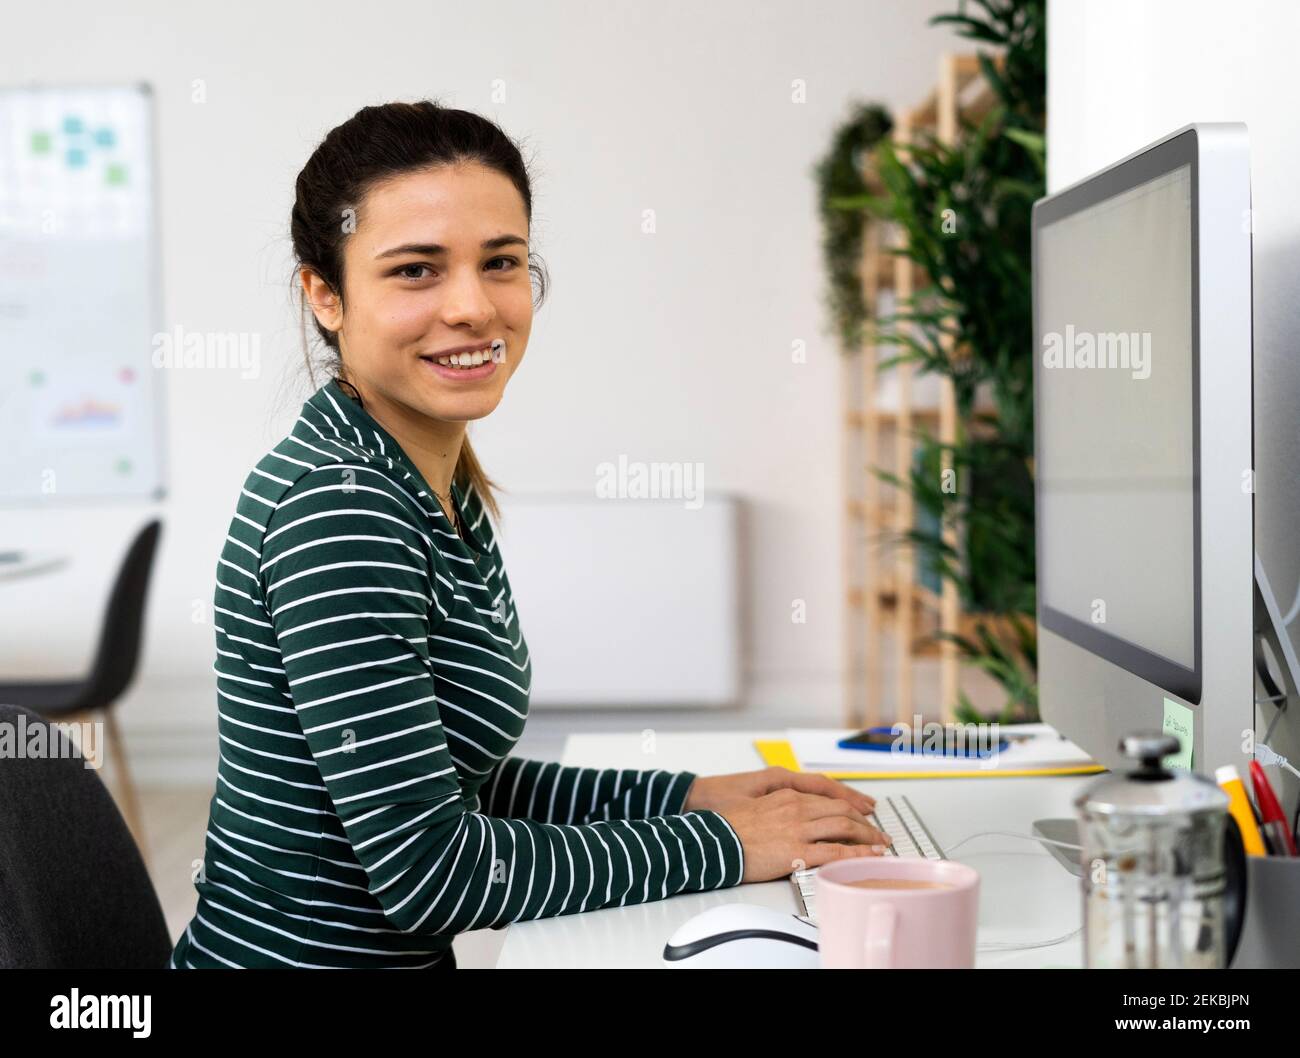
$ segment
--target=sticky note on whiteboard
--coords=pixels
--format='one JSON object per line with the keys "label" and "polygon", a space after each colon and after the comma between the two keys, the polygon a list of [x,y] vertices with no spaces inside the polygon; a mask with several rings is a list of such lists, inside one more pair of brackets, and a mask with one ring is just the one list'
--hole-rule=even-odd
{"label": "sticky note on whiteboard", "polygon": [[1162,763],[1168,767],[1176,767],[1191,771],[1193,766],[1194,724],[1194,713],[1192,709],[1168,698],[1164,698],[1163,733],[1175,736],[1179,741],[1181,750],[1164,758]]}

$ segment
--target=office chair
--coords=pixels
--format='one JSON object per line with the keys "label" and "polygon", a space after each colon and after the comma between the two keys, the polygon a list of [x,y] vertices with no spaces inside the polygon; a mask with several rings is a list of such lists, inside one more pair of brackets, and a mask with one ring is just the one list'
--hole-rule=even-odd
{"label": "office chair", "polygon": [[29,681],[0,683],[0,703],[25,707],[53,721],[76,722],[80,715],[102,711],[108,752],[112,757],[124,816],[143,854],[147,856],[136,791],[132,781],[123,744],[112,707],[134,678],[140,651],[147,588],[162,524],[157,518],[145,525],[133,540],[110,593],[98,645],[89,674],[84,679],[69,681]]}
{"label": "office chair", "polygon": [[[49,746],[60,745],[59,755],[0,757],[0,969],[97,969],[164,968],[173,950],[162,908],[137,847],[106,787],[81,756],[75,755],[71,740],[51,725]],[[52,723],[30,710],[0,704],[0,725],[30,734],[33,727]]]}

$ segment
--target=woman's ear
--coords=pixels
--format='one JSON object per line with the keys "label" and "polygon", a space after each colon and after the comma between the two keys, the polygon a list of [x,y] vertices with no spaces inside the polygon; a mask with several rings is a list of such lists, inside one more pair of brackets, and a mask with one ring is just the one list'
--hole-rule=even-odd
{"label": "woman's ear", "polygon": [[300,270],[300,278],[305,298],[319,324],[329,331],[337,333],[342,328],[343,312],[340,298],[317,272],[303,266]]}

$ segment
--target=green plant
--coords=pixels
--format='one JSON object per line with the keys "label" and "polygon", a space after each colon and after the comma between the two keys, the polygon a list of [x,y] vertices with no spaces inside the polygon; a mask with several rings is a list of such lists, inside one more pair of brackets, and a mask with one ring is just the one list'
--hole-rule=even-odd
{"label": "green plant", "polygon": [[[959,590],[963,608],[976,616],[974,637],[939,633],[955,642],[963,659],[999,681],[1007,697],[998,719],[1004,722],[1037,719],[1034,558],[1032,329],[1030,216],[1033,201],[1045,193],[1045,0],[962,0],[956,13],[938,16],[931,23],[953,25],[959,35],[1000,49],[1000,62],[981,52],[980,69],[997,101],[978,124],[965,123],[955,143],[945,144],[930,136],[917,137],[903,152],[887,142],[875,152],[884,194],[860,198],[860,206],[901,226],[906,254],[924,269],[930,283],[877,323],[877,340],[900,349],[884,366],[904,362],[951,379],[957,410],[956,440],[948,444],[921,430],[915,439],[919,455],[907,482],[879,469],[880,477],[910,490],[918,508],[933,517],[903,536]],[[957,716],[964,721],[981,719],[963,694]],[[980,411],[981,397],[992,403],[992,414]],[[958,541],[955,547],[943,538],[947,528]],[[1003,625],[1002,635],[994,635],[995,618]]]}
{"label": "green plant", "polygon": [[888,135],[892,128],[892,119],[880,105],[859,103],[851,106],[849,116],[834,132],[830,148],[814,169],[822,231],[822,251],[828,282],[825,299],[843,349],[857,349],[863,341],[867,310],[863,297],[859,268],[862,252],[863,227],[859,207],[847,211],[841,203],[858,203],[867,192],[863,177],[865,155]]}

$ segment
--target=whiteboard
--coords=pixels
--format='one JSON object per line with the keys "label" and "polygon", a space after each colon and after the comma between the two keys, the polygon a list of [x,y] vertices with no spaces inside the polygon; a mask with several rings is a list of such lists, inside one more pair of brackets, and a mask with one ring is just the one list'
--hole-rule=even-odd
{"label": "whiteboard", "polygon": [[161,331],[158,286],[152,93],[147,85],[0,88],[0,503],[33,504],[90,497],[160,497],[163,487],[161,380],[152,358],[154,336]]}

